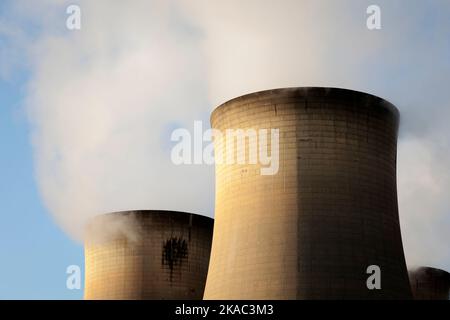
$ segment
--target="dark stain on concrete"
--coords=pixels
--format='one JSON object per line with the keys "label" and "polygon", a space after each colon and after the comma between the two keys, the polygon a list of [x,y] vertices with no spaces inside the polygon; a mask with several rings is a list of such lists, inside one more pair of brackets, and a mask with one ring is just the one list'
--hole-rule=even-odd
{"label": "dark stain on concrete", "polygon": [[175,267],[181,266],[183,261],[187,258],[188,254],[188,244],[184,239],[176,237],[171,237],[169,240],[168,238],[164,244],[163,242],[162,257],[162,266],[168,266],[170,270],[170,279],[172,282],[172,278],[173,272]]}

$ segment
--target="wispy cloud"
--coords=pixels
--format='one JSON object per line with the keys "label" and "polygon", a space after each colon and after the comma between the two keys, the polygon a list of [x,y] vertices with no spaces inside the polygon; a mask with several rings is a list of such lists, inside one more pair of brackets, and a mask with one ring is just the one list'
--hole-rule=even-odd
{"label": "wispy cloud", "polygon": [[370,31],[366,29],[366,9],[373,1],[289,0],[281,1],[204,1],[200,0],[162,1],[78,1],[83,13],[82,30],[78,32],[65,31],[65,2],[41,1],[40,5],[20,0],[15,6],[16,13],[34,21],[40,30],[24,47],[28,54],[32,75],[28,97],[31,122],[33,126],[37,174],[43,197],[49,209],[69,232],[76,235],[87,218],[104,211],[141,208],[186,210],[206,214],[212,214],[213,186],[212,168],[190,166],[176,167],[171,164],[166,144],[170,137],[167,131],[175,122],[187,127],[195,119],[204,118],[215,105],[235,96],[253,91],[286,86],[323,86],[344,87],[370,92],[392,101],[402,112],[402,126],[399,147],[399,187],[400,213],[407,259],[410,264],[427,264],[450,269],[450,258],[448,250],[450,223],[449,177],[447,165],[450,161],[450,128],[447,124],[450,114],[450,61],[450,4],[446,1],[376,1],[382,11],[382,30]]}

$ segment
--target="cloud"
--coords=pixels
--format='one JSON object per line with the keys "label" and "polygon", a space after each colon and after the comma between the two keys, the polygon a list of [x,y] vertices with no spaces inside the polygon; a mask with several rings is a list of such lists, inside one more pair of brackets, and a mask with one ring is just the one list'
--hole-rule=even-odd
{"label": "cloud", "polygon": [[429,264],[450,270],[450,254],[448,248],[450,241],[450,200],[447,195],[450,188],[450,177],[448,167],[450,160],[450,129],[447,122],[450,117],[450,92],[447,88],[450,78],[449,3],[444,1],[432,1],[426,5],[419,1],[376,1],[381,8],[382,30],[370,32],[366,27],[366,9],[373,1],[263,1],[246,1],[231,0],[224,2],[200,1],[198,7],[189,6],[205,31],[211,100],[216,104],[245,93],[271,88],[297,86],[325,86],[350,88],[375,94],[391,101],[400,109],[402,115],[398,162],[399,201],[401,224],[407,262],[412,265]]}
{"label": "cloud", "polygon": [[188,211],[211,216],[213,212],[214,189],[209,187],[213,184],[213,168],[196,166],[178,167],[171,163],[169,149],[170,133],[165,129],[177,120],[184,128],[205,115],[209,107],[204,97],[207,95],[202,54],[198,44],[199,38],[194,29],[188,33],[183,25],[189,23],[166,1],[151,2],[139,0],[125,11],[123,2],[97,1],[80,1],[83,17],[81,32],[65,30],[65,12],[63,3],[56,5],[52,2],[41,2],[39,8],[32,7],[37,17],[56,17],[40,25],[41,31],[26,48],[30,54],[32,73],[28,91],[27,105],[33,130],[33,140],[37,177],[44,202],[64,229],[76,239],[82,239],[84,225],[93,215],[113,211],[139,209],[164,209]]}
{"label": "cloud", "polygon": [[449,248],[450,212],[448,193],[450,186],[450,174],[448,168],[450,161],[448,150],[443,155],[437,148],[437,144],[428,138],[402,139],[399,145],[399,165],[398,172],[399,208],[401,213],[404,244],[407,259],[409,264],[415,266],[424,265],[438,267],[449,270],[450,254]]}
{"label": "cloud", "polygon": [[321,86],[344,87],[376,94],[391,101],[399,107],[402,115],[398,162],[399,170],[398,180],[401,223],[407,259],[410,264],[429,264],[450,270],[450,259],[447,248],[449,241],[450,201],[447,195],[450,185],[447,165],[450,159],[449,101],[450,57],[450,4],[446,1],[376,1],[381,8],[382,30],[370,31],[366,28],[366,8],[373,2],[356,0],[336,1],[313,0],[221,1],[186,0],[174,1],[77,1],[83,10],[82,31],[72,32],[65,29],[65,1],[41,1],[39,6],[20,0],[15,6],[17,14],[28,17],[39,31],[25,47],[32,69],[28,98],[38,180],[45,203],[64,228],[77,237],[85,220],[98,213],[129,209],[177,209],[212,215],[213,201],[213,171],[211,167],[193,166],[177,167],[171,164],[168,145],[170,129],[177,125],[189,127],[195,119],[206,119],[213,106],[244,93],[271,88],[293,86]]}

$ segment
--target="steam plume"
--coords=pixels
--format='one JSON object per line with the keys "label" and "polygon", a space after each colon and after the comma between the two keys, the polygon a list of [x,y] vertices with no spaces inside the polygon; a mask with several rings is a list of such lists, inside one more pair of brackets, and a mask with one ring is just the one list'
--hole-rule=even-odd
{"label": "steam plume", "polygon": [[[213,204],[213,171],[211,167],[191,166],[176,167],[170,163],[170,130],[179,126],[189,127],[195,119],[206,119],[214,105],[241,94],[270,88],[292,86],[322,86],[345,87],[373,93],[389,100],[398,106],[403,116],[399,147],[399,188],[400,214],[407,259],[410,264],[426,264],[450,270],[450,201],[448,195],[450,188],[450,133],[449,120],[450,46],[448,40],[450,5],[447,1],[376,1],[382,10],[382,30],[370,31],[366,28],[366,9],[373,1],[274,0],[180,1],[78,1],[83,13],[82,30],[78,32],[65,31],[65,9],[68,1],[15,1],[14,14],[39,26],[39,32],[25,45],[21,40],[32,75],[28,92],[28,105],[33,131],[37,177],[44,201],[52,214],[71,235],[80,238],[84,221],[99,212],[149,208],[192,211],[212,216]],[[9,30],[14,30],[14,22],[7,22]]]}

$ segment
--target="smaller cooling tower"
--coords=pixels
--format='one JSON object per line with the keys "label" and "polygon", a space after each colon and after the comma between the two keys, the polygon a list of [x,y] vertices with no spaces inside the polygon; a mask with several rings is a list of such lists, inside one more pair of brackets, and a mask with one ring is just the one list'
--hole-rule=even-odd
{"label": "smaller cooling tower", "polygon": [[420,267],[420,268],[409,270],[409,277],[413,296],[415,300],[449,300],[450,284],[450,273],[443,270],[438,269],[429,267]]}
{"label": "smaller cooling tower", "polygon": [[180,212],[144,210],[146,211],[131,211],[112,213],[99,216],[93,219],[87,229],[85,247],[85,299],[201,299],[204,291],[209,261],[212,237],[213,219],[193,214]]}

